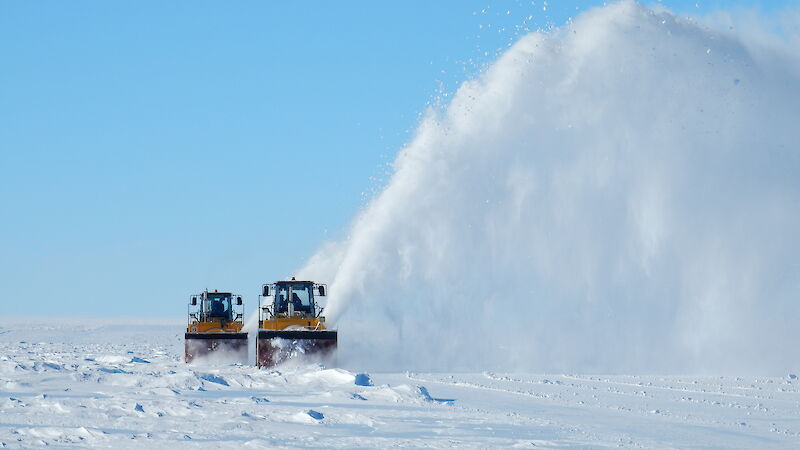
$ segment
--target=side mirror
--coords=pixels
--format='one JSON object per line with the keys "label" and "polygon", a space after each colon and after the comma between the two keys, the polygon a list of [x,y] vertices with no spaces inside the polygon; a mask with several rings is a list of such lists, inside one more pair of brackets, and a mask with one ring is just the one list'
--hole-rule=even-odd
{"label": "side mirror", "polygon": [[195,296],[194,295],[191,299],[191,304],[192,306],[196,306],[197,304],[197,297]]}
{"label": "side mirror", "polygon": [[240,296],[236,298],[236,304],[237,306],[241,306],[242,304],[242,299]]}
{"label": "side mirror", "polygon": [[269,285],[264,285],[263,287],[262,296],[266,297],[269,296]]}
{"label": "side mirror", "polygon": [[323,285],[319,285],[318,288],[319,296],[326,296],[325,286]]}

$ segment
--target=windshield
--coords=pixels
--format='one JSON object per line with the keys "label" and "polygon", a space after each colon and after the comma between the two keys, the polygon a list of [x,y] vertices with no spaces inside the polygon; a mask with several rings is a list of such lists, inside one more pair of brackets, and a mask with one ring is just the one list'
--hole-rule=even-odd
{"label": "windshield", "polygon": [[207,302],[205,306],[207,312],[210,317],[217,317],[231,319],[232,317],[232,311],[231,294],[221,293],[207,293]]}
{"label": "windshield", "polygon": [[282,283],[277,285],[275,296],[275,314],[287,313],[290,301],[293,306],[294,311],[299,312],[303,312],[313,314],[313,285],[306,283],[287,284]]}

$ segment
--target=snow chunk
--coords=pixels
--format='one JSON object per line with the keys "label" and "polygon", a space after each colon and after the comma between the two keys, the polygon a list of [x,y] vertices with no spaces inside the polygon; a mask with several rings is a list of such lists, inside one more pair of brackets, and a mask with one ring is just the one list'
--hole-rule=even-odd
{"label": "snow chunk", "polygon": [[364,373],[360,373],[356,375],[355,376],[354,384],[360,386],[373,386],[373,383],[371,378],[369,374]]}
{"label": "snow chunk", "polygon": [[425,400],[430,402],[445,403],[451,403],[455,401],[454,399],[447,399],[435,398],[431,396],[428,390],[425,386],[416,386],[419,392]]}
{"label": "snow chunk", "polygon": [[308,410],[307,413],[310,417],[316,420],[322,420],[324,417],[325,416],[321,413],[317,411],[313,410]]}
{"label": "snow chunk", "polygon": [[230,386],[226,379],[220,376],[215,375],[211,374],[196,374],[197,378],[206,381],[218,384],[225,386]]}
{"label": "snow chunk", "polygon": [[305,412],[299,412],[289,417],[289,421],[298,423],[313,424],[319,423],[319,421],[323,419],[325,415],[313,410],[309,410]]}

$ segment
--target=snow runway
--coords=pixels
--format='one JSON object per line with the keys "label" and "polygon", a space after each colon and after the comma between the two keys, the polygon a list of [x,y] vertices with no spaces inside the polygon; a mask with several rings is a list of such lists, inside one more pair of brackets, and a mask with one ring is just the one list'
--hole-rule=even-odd
{"label": "snow runway", "polygon": [[206,447],[284,448],[299,447],[475,447],[682,448],[693,447],[784,448],[800,446],[800,381],[788,377],[543,375],[488,373],[359,373],[358,368],[341,369],[316,366],[286,366],[273,371],[244,366],[187,365],[182,363],[182,324],[162,322],[137,327],[127,322],[108,320],[6,321],[0,332],[0,447],[27,448],[39,446],[127,448]]}

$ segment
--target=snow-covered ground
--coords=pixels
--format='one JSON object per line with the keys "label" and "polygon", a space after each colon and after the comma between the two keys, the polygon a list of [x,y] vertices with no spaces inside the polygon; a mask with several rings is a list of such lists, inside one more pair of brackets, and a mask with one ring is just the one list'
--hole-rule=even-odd
{"label": "snow-covered ground", "polygon": [[711,376],[608,376],[565,374],[445,373],[371,373],[306,365],[267,370],[238,365],[219,366],[182,364],[182,323],[151,323],[143,327],[110,320],[27,320],[5,318],[0,327],[0,447],[25,448],[48,445],[58,447],[157,448],[176,447],[234,448],[295,447],[478,447],[681,448],[694,447],[783,448],[800,447],[800,381],[788,375],[783,377]]}

